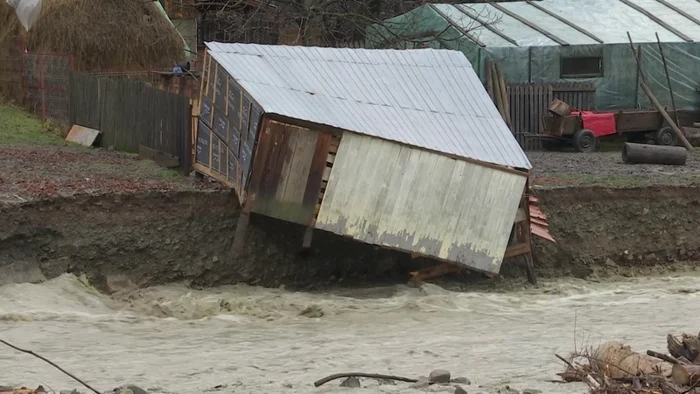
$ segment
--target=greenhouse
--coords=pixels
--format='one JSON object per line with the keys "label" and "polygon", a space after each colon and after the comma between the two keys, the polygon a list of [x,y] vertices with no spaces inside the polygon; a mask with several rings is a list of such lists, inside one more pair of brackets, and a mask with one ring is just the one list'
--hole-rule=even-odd
{"label": "greenhouse", "polygon": [[[594,82],[596,87],[596,108],[600,110],[646,107],[650,104],[638,83],[641,79],[628,36],[628,32],[640,54],[643,73],[649,86],[661,102],[670,106],[671,102],[661,52],[665,56],[677,109],[700,109],[700,99],[700,2],[693,0],[527,0],[529,1],[480,4],[428,4],[374,26],[367,31],[367,47],[411,48],[416,47],[448,48],[461,51],[466,55],[483,81],[486,75],[485,65],[488,60],[502,63],[505,82],[512,83]],[[662,48],[660,52],[657,34]]]}

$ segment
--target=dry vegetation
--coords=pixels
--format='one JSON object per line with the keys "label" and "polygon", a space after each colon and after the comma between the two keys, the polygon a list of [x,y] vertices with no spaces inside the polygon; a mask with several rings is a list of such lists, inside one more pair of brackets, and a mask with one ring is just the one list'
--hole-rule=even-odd
{"label": "dry vegetation", "polygon": [[558,356],[567,366],[565,372],[558,374],[565,382],[580,381],[587,383],[591,394],[700,394],[700,335],[686,334],[678,337],[668,334],[667,341],[668,355],[649,350],[644,354],[633,351],[630,347],[619,342],[613,341],[604,343],[596,348],[576,353],[568,360]]}
{"label": "dry vegetation", "polygon": [[23,35],[27,49],[36,52],[47,52],[74,55],[75,69],[84,70],[120,70],[171,67],[184,57],[184,44],[181,37],[167,20],[150,1],[135,0],[44,0],[40,16],[33,28],[27,33],[17,19],[13,8],[4,1],[0,1],[0,51],[11,54],[16,44],[12,38]]}

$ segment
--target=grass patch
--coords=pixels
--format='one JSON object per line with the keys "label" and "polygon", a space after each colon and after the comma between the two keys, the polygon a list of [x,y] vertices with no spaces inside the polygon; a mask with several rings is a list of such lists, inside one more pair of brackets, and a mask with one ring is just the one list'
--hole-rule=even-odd
{"label": "grass patch", "polygon": [[36,146],[47,145],[61,145],[65,143],[62,138],[51,130],[53,126],[46,125],[40,120],[20,108],[9,106],[0,106],[0,144],[11,145],[32,145]]}

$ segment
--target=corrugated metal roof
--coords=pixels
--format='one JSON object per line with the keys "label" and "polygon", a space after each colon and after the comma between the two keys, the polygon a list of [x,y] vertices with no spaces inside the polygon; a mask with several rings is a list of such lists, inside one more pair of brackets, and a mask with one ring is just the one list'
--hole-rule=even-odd
{"label": "corrugated metal roof", "polygon": [[466,57],[460,52],[445,50],[424,49],[416,50],[374,50],[343,48],[326,48],[245,44],[206,43],[211,55],[267,112],[322,124],[466,158],[501,165],[527,169],[532,168],[525,154],[502,119]]}
{"label": "corrugated metal roof", "polygon": [[[635,42],[656,42],[656,31],[663,42],[686,42],[688,38],[694,41],[700,41],[700,25],[691,19],[700,20],[700,2],[692,0],[539,0],[490,4],[436,4],[432,5],[438,12],[446,17],[449,22],[469,31],[487,46],[504,47],[516,46],[497,34],[485,28],[472,17],[476,16],[487,21],[494,27],[522,47],[537,46],[557,46],[561,44],[509,14],[515,15],[534,24],[570,45],[599,44],[596,40],[575,28],[579,27],[607,44],[628,43],[627,31]],[[641,10],[646,11],[659,21],[646,15]]]}

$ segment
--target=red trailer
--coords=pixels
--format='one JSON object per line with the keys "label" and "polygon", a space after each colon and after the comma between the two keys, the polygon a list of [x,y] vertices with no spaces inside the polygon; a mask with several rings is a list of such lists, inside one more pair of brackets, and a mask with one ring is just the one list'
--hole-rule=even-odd
{"label": "red trailer", "polygon": [[[653,139],[657,145],[677,145],[677,137],[672,128],[666,123],[658,110],[624,110],[603,112],[591,111],[581,111],[562,109],[561,103],[554,102],[547,114],[543,116],[543,130],[539,137],[543,139],[544,149],[555,149],[570,145],[580,152],[593,152],[596,148],[598,138],[614,135],[624,135],[629,142],[643,142],[649,139]],[[674,111],[667,111],[671,117],[675,115]],[[562,111],[565,115],[561,115]]]}

